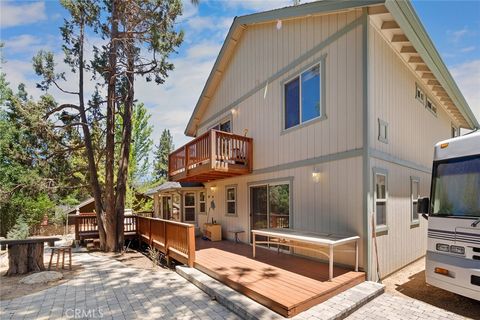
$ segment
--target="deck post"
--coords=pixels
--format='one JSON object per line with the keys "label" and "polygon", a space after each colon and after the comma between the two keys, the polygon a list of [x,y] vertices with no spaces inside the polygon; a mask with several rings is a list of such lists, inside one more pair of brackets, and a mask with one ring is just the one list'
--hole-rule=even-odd
{"label": "deck post", "polygon": [[330,245],[329,248],[329,281],[331,281],[333,277],[333,245]]}
{"label": "deck post", "polygon": [[[75,216],[75,240],[80,240],[79,232],[78,217],[79,216]],[[68,217],[67,218],[68,220]]]}
{"label": "deck post", "polygon": [[255,248],[256,250],[256,238],[255,233],[252,232],[253,240],[253,247],[252,245],[253,253],[253,258],[255,258],[256,253]]}
{"label": "deck post", "polygon": [[210,130],[210,140],[211,138],[210,145],[210,153],[211,151],[210,157],[211,167],[213,170],[216,166],[216,131],[214,130]]}
{"label": "deck post", "polygon": [[358,272],[358,241],[359,240],[355,241],[355,271]]}
{"label": "deck post", "polygon": [[189,155],[188,148],[189,150],[188,146],[190,145],[186,144],[184,147],[185,159],[184,157],[185,161],[185,175],[189,174],[188,173],[189,161]]}
{"label": "deck post", "polygon": [[192,226],[188,227],[187,234],[188,255],[188,261],[187,263],[190,268],[194,267],[195,257],[195,232],[193,224]]}

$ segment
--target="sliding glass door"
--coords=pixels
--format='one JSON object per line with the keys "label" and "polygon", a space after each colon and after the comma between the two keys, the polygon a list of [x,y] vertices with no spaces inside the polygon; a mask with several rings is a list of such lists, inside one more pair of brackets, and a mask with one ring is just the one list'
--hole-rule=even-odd
{"label": "sliding glass door", "polygon": [[[282,183],[258,185],[250,187],[250,213],[251,221],[250,226],[251,230],[269,228],[289,228],[290,224],[290,185],[287,181]],[[259,236],[257,239],[261,240]]]}

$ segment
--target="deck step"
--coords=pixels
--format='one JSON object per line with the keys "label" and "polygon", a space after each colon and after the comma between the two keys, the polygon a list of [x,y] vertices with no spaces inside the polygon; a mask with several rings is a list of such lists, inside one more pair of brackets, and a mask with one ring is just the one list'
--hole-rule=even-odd
{"label": "deck step", "polygon": [[[242,294],[236,291],[196,269],[183,266],[176,266],[177,273],[194,284],[218,302],[244,319],[286,319],[277,313],[271,310]],[[306,319],[314,317],[317,319],[343,319],[354,311],[374,298],[380,295],[384,292],[384,286],[378,283],[366,281],[351,288],[297,315],[289,319]]]}

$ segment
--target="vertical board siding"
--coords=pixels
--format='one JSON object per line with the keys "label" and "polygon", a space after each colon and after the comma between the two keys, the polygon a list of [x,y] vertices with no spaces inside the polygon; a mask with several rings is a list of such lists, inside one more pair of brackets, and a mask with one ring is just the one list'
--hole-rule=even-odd
{"label": "vertical board siding", "polygon": [[[407,168],[381,160],[373,159],[371,161],[372,168],[381,168],[388,171],[388,182],[387,218],[388,230],[386,234],[379,234],[377,237],[379,266],[381,277],[384,277],[411,262],[425,255],[427,243],[427,228],[428,224],[426,220],[420,216],[418,226],[412,226],[410,217],[411,211],[411,194],[410,177],[415,176],[420,178],[419,196],[428,196],[430,191],[430,183],[431,179],[430,174]],[[373,252],[373,269],[376,265],[375,256]],[[373,180],[373,171],[371,174]]]}
{"label": "vertical board siding", "polygon": [[[394,51],[374,26],[369,25],[369,91],[372,125],[368,128],[371,148],[398,159],[410,162],[427,170],[432,167],[434,145],[439,141],[450,137],[451,120],[436,100],[438,111],[436,117],[415,98],[415,84],[421,82]],[[410,221],[411,210],[410,205],[410,176],[420,177],[420,196],[428,196],[431,178],[429,173],[371,157],[371,167],[369,173],[373,181],[373,168],[381,168],[388,171],[388,193],[387,210],[388,232],[377,237],[379,263],[381,276],[384,277],[425,254],[427,238],[427,221],[420,217],[418,227],[412,227]],[[378,118],[388,122],[388,143],[384,143],[378,140]],[[375,256],[373,252],[372,267],[376,266]],[[423,87],[426,94],[431,96],[427,88]]]}
{"label": "vertical board siding", "polygon": [[[438,110],[437,116],[433,115],[424,105],[415,98],[415,87],[420,81],[395,52],[376,29],[370,24],[369,33],[369,63],[372,73],[371,81],[369,85],[370,91],[372,116],[370,129],[370,145],[375,149],[400,159],[412,162],[427,168],[431,168],[433,157],[433,148],[436,143],[451,136],[451,126],[452,120],[434,98]],[[388,143],[384,143],[378,140],[378,118],[388,122]],[[432,97],[427,87],[423,87],[426,94]]]}
{"label": "vertical board siding", "polygon": [[[254,169],[259,169],[362,147],[361,131],[362,123],[362,93],[361,26],[358,26],[280,77],[254,93],[236,106],[238,111],[233,117],[233,131],[238,134],[243,134],[244,129],[248,129],[248,135],[254,139]],[[206,131],[217,121],[232,113],[228,110],[211,121],[206,122],[226,107],[287,66],[299,57],[360,17],[361,10],[351,12],[306,17],[283,21],[281,30],[277,30],[275,22],[248,26],[238,43],[236,49],[208,106],[201,118],[197,135]],[[322,79],[326,84],[326,120],[318,121],[300,128],[282,134],[283,124],[282,118],[283,106],[283,83],[313,64],[321,61],[320,57],[326,53],[326,79]]]}
{"label": "vertical board siding", "polygon": [[[255,174],[215,181],[206,184],[207,194],[207,211],[211,200],[215,201],[216,209],[210,211],[208,218],[210,222],[212,218],[222,225],[222,233],[224,238],[233,239],[234,235],[227,230],[241,229],[246,231],[238,237],[244,242],[249,242],[250,220],[249,185],[271,179],[283,179],[287,181],[293,176],[291,188],[292,200],[292,207],[291,218],[293,227],[300,230],[329,233],[354,234],[363,237],[362,199],[361,187],[362,183],[362,158],[357,156],[352,158],[324,163],[318,165],[321,174],[319,183],[312,180],[312,167],[308,166],[262,174]],[[226,216],[225,186],[233,184],[237,185],[237,216]],[[335,254],[335,262],[354,265],[354,253],[338,253]],[[198,224],[201,229],[207,218],[207,215],[198,215]],[[324,257],[308,251],[297,250],[297,253],[322,258]],[[360,242],[360,266],[363,266],[363,242]],[[215,192],[211,190],[210,186],[216,186]]]}

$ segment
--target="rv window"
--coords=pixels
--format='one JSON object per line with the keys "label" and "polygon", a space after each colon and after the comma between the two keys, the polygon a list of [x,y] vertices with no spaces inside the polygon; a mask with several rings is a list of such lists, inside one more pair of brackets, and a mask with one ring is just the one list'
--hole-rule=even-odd
{"label": "rv window", "polygon": [[446,160],[438,162],[434,162],[433,171],[432,198],[432,215],[437,216],[461,216],[480,217],[480,157],[478,155]]}

